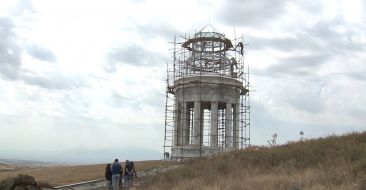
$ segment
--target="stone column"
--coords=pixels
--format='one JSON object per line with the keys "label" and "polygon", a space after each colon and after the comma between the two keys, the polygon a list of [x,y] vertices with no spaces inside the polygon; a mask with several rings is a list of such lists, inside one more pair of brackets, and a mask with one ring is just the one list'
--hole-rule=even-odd
{"label": "stone column", "polygon": [[186,145],[189,144],[189,138],[190,128],[189,124],[190,118],[189,112],[190,110],[186,101],[184,104],[183,102],[182,113],[182,145]]}
{"label": "stone column", "polygon": [[179,135],[180,133],[179,141],[180,139],[180,145],[184,145],[185,143],[185,138],[186,124],[186,120],[185,109],[187,104],[188,103],[184,102],[181,107],[180,118],[181,118],[180,123],[181,129]]}
{"label": "stone column", "polygon": [[217,147],[218,145],[218,102],[211,102],[211,142],[210,146],[213,147]]}
{"label": "stone column", "polygon": [[203,139],[204,129],[204,125],[205,121],[203,120],[205,120],[204,109],[201,109],[200,111],[201,115],[200,120],[201,120],[200,127],[200,145],[203,145],[203,141],[204,137]]}
{"label": "stone column", "polygon": [[187,138],[186,140],[187,144],[190,144],[190,136],[192,132],[191,129],[191,120],[194,118],[191,118],[191,114],[190,110],[191,112],[191,107],[187,106],[187,121],[186,123],[188,128],[186,132],[187,132],[186,138]]}
{"label": "stone column", "polygon": [[194,104],[194,115],[193,132],[193,144],[195,145],[199,145],[200,143],[200,133],[201,125],[200,127],[201,121],[201,102],[197,101],[195,101]]}
{"label": "stone column", "polygon": [[180,105],[177,100],[175,104],[175,119],[174,136],[174,146],[178,146],[180,144],[181,124],[181,112]]}
{"label": "stone column", "polygon": [[232,136],[232,104],[227,102],[226,105],[226,118],[225,135],[225,147],[227,148],[232,147],[232,142],[231,144]]}
{"label": "stone column", "polygon": [[234,124],[233,122],[234,129],[233,133],[234,139],[234,141],[233,139],[235,149],[239,149],[240,147],[240,103],[236,103],[234,106],[234,115],[233,113],[234,119]]}

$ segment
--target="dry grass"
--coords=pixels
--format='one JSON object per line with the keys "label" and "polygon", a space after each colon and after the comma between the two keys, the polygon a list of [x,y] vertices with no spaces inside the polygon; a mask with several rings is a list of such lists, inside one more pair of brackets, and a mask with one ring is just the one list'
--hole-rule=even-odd
{"label": "dry grass", "polygon": [[187,162],[185,166],[173,171],[146,179],[146,189],[210,189],[215,190],[222,189],[237,190],[235,189],[248,190],[293,190],[297,189],[316,190],[366,190],[366,132],[363,133],[353,134],[340,137],[333,136],[323,139],[310,140],[303,142],[290,143],[286,145],[269,148],[264,147],[257,149],[248,149],[220,155],[215,157]]}
{"label": "dry grass", "polygon": [[0,172],[7,171],[13,171],[17,169],[18,168],[14,165],[12,165],[0,163]]}
{"label": "dry grass", "polygon": [[[17,171],[0,172],[0,181],[8,177],[16,176],[20,174],[25,174],[29,175],[34,176],[36,180],[41,181],[45,181],[49,183],[54,186],[56,186],[74,183],[91,180],[100,179],[104,179],[104,173],[106,164],[99,164],[97,165],[68,166],[46,167],[42,167],[38,168],[17,170]],[[135,161],[135,167],[137,171],[140,171],[149,169],[166,167],[177,164],[173,162],[169,162],[154,160],[156,161]]]}

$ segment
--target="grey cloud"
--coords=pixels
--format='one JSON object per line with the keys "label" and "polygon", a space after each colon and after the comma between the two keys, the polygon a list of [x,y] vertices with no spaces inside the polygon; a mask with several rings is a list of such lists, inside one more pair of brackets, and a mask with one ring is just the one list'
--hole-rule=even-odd
{"label": "grey cloud", "polygon": [[[317,113],[321,113],[326,110],[325,109],[323,101],[317,94],[318,93],[312,93],[305,90],[303,91],[300,92],[302,93],[293,94],[293,96],[289,97],[290,96],[286,96],[287,99],[286,100],[291,106],[297,108],[295,109],[306,111],[306,112],[315,114]],[[319,89],[314,89],[319,91],[320,90],[320,86]]]}
{"label": "grey cloud", "polygon": [[165,94],[162,93],[164,89],[154,89],[147,92],[148,95],[137,98],[131,98],[123,95],[115,91],[111,91],[110,97],[107,102],[108,103],[112,106],[119,108],[122,107],[132,106],[136,109],[141,109],[141,105],[148,105],[153,107],[162,108],[164,107],[164,100]]}
{"label": "grey cloud", "polygon": [[89,112],[93,103],[92,96],[85,95],[79,91],[77,90],[70,90],[72,91],[67,91],[59,92],[63,94],[62,99],[59,99],[58,103],[61,105],[59,109],[57,109],[59,112],[68,117],[69,118],[67,119],[81,121],[79,120],[89,121],[96,118],[92,117]]}
{"label": "grey cloud", "polygon": [[264,37],[260,38],[261,37],[255,37],[250,35],[246,35],[246,39],[250,46],[250,49],[257,50],[265,49],[269,49],[271,48],[280,50],[285,51],[290,51],[297,47],[298,48],[302,47],[303,44],[300,42],[302,41],[296,38],[268,38]]}
{"label": "grey cloud", "polygon": [[282,51],[296,51],[300,50],[311,51],[322,49],[321,44],[322,44],[324,39],[319,39],[315,36],[311,34],[308,34],[300,33],[295,35],[297,36],[295,37],[278,37],[280,38],[272,37],[256,37],[249,35],[246,36],[246,39],[249,44],[251,49],[255,50],[270,49],[274,49]]}
{"label": "grey cloud", "polygon": [[165,97],[164,90],[165,89],[156,89],[149,93],[149,95],[143,100],[147,103],[146,104],[153,106],[153,107],[162,108],[165,106],[164,98],[162,97]]}
{"label": "grey cloud", "polygon": [[65,89],[79,88],[86,87],[88,84],[83,80],[77,76],[73,76],[61,75],[60,74],[44,76],[35,75],[29,72],[23,72],[22,76],[21,76],[23,81],[27,84],[38,86],[43,88],[52,90]]}
{"label": "grey cloud", "polygon": [[[252,49],[256,50],[267,49],[275,49],[283,51],[300,51],[333,54],[344,54],[348,55],[354,52],[361,52],[365,51],[366,44],[362,43],[359,36],[359,28],[349,27],[342,18],[336,18],[332,20],[323,20],[318,22],[314,25],[310,27],[304,28],[299,25],[299,30],[293,33],[296,36],[292,37],[284,37],[278,38],[274,37],[255,37],[251,35],[247,35],[247,41]],[[337,29],[342,28],[345,30],[341,32]]]}
{"label": "grey cloud", "polygon": [[[11,18],[0,18],[0,77],[9,80],[17,80],[22,81],[27,84],[34,85],[44,88],[49,89],[67,89],[74,88],[83,87],[87,85],[85,81],[80,78],[76,76],[67,76],[60,74],[55,75],[49,74],[44,76],[40,76],[30,71],[21,68],[22,62],[21,58],[22,48],[18,43],[17,37],[14,31],[15,27]],[[33,44],[26,47],[27,52],[31,54],[35,58],[46,61],[55,61],[56,59],[53,53],[49,50],[45,48]]]}
{"label": "grey cloud", "polygon": [[136,31],[141,33],[141,37],[142,36],[145,38],[152,38],[158,36],[160,36],[167,40],[172,39],[173,39],[174,35],[175,34],[179,33],[179,30],[172,25],[171,25],[168,23],[160,21],[156,21],[151,23],[150,23],[147,25],[138,24],[138,22],[136,22]]}
{"label": "grey cloud", "polygon": [[16,80],[20,78],[21,77],[21,73],[17,69],[10,65],[0,65],[0,78],[8,80]]}
{"label": "grey cloud", "polygon": [[224,6],[219,9],[218,14],[225,24],[226,23],[238,26],[257,26],[255,27],[264,26],[270,22],[280,22],[277,18],[285,14],[289,5],[298,7],[298,8],[307,12],[316,13],[321,12],[323,5],[319,2],[312,2],[304,0],[295,1],[281,0],[259,1],[251,0],[230,0],[225,2]]}
{"label": "grey cloud", "polygon": [[231,0],[225,1],[225,5],[222,8],[219,14],[225,23],[236,25],[260,25],[272,20],[281,14],[285,11],[285,6],[287,3],[287,1],[283,0],[259,1],[251,0]]}
{"label": "grey cloud", "polygon": [[289,1],[289,4],[299,7],[302,10],[304,10],[313,14],[320,13],[323,11],[324,7],[323,3],[320,1],[314,1],[302,0],[299,0],[295,1]]}
{"label": "grey cloud", "polygon": [[45,61],[52,62],[56,61],[56,57],[51,50],[48,49],[37,45],[35,44],[31,44],[26,47],[27,52],[35,58]]}
{"label": "grey cloud", "polygon": [[[276,25],[276,31],[280,28],[286,28],[283,34],[291,33],[291,37],[255,37],[256,35],[246,34],[246,43],[250,44],[249,49],[261,53],[263,49],[274,49],[294,56],[278,60],[274,59],[271,66],[262,70],[251,70],[254,82],[262,77],[273,85],[264,87],[272,89],[267,105],[264,100],[256,101],[254,91],[254,102],[251,98],[252,108],[253,139],[263,137],[263,133],[270,139],[270,131],[277,132],[281,136],[295,137],[300,130],[304,130],[306,135],[324,135],[324,132],[342,130],[347,132],[351,129],[346,125],[337,129],[337,125],[309,124],[305,121],[300,119],[296,121],[287,120],[286,116],[273,113],[277,110],[301,110],[317,117],[323,113],[332,113],[329,109],[333,109],[335,105],[329,105],[329,99],[339,100],[340,96],[334,95],[339,89],[333,90],[333,84],[326,85],[328,79],[318,72],[323,70],[325,65],[335,66],[331,61],[337,62],[345,60],[354,61],[348,57],[365,53],[366,44],[362,43],[365,26],[355,26],[345,21],[341,16],[330,20],[317,20],[325,18],[319,15],[314,25],[310,26],[299,22],[289,26],[281,22],[288,6],[296,6],[316,17],[318,12],[326,9],[321,8],[320,2],[299,0],[295,2],[287,1],[270,1],[230,0],[225,2],[219,13],[224,23],[230,26],[240,26],[271,31],[271,26]],[[364,67],[360,67],[360,72],[348,73],[348,77],[355,78],[363,82],[366,78],[362,72]],[[332,96],[328,95],[324,97],[320,95],[323,88],[331,92]],[[360,62],[351,65],[362,65],[364,61],[355,59]],[[364,109],[358,109],[358,113],[364,113]],[[301,15],[294,13],[294,19]],[[343,92],[350,98],[349,92]],[[263,89],[257,88],[259,94]],[[270,113],[272,107],[274,111]]]}
{"label": "grey cloud", "polygon": [[115,72],[116,70],[116,65],[123,63],[138,66],[154,66],[165,63],[161,60],[164,60],[164,56],[156,52],[153,52],[149,51],[138,45],[132,44],[129,45],[112,49],[107,55],[108,60],[108,64],[105,66],[105,70],[109,72]]}
{"label": "grey cloud", "polygon": [[12,13],[13,13],[14,16],[22,16],[23,13],[28,12],[32,13],[36,11],[35,10],[32,4],[31,0],[19,0],[17,5],[15,9],[14,9]]}
{"label": "grey cloud", "polygon": [[128,64],[139,65],[143,65],[145,64],[144,59],[144,57],[147,57],[147,51],[142,48],[142,47],[135,45],[129,45],[129,46],[113,49],[109,56],[112,62],[123,62]]}
{"label": "grey cloud", "polygon": [[2,17],[4,18],[0,18],[0,74],[1,74],[7,78],[12,79],[17,79],[19,74],[18,73],[18,69],[21,64],[21,49],[17,43],[16,35],[15,34],[13,30],[14,26],[13,22],[10,18],[6,18]]}
{"label": "grey cloud", "polygon": [[133,99],[120,94],[121,93],[115,92],[117,91],[112,91],[110,96],[110,100],[109,98],[108,103],[115,107],[119,108],[129,106],[127,105],[132,105],[136,107],[140,107],[139,104],[137,104],[136,100]]}
{"label": "grey cloud", "polygon": [[364,71],[354,71],[356,72],[351,72],[347,73],[348,76],[354,79],[355,79],[359,80],[364,81],[366,82],[366,75]]}
{"label": "grey cloud", "polygon": [[[152,66],[165,64],[166,57],[158,52],[159,51],[154,51],[156,47],[150,46],[145,46],[134,44],[132,40],[130,44],[122,44],[118,47],[112,48],[108,54],[107,52],[107,63],[103,68],[108,72],[115,72],[118,65],[122,63],[129,64],[137,66]],[[148,41],[153,38],[160,37],[166,40],[170,40],[174,38],[174,34],[179,33],[179,30],[170,24],[166,21],[162,20],[157,21],[153,21],[146,24],[142,24],[138,21],[133,22],[134,26],[126,30],[132,33],[136,33],[143,39],[147,39],[144,41]],[[132,17],[131,20],[135,20]]]}
{"label": "grey cloud", "polygon": [[[22,60],[21,59],[22,47],[18,44],[18,40],[16,35],[14,31],[15,27],[12,19],[8,17],[0,17],[0,74],[7,79],[14,80],[20,79],[22,74],[20,68]],[[12,15],[17,16],[21,16],[25,12],[34,12],[34,9],[30,0],[25,0],[21,1],[18,1],[18,3],[14,10],[12,11]],[[35,50],[34,53],[37,53]],[[39,50],[38,52],[39,55]]]}
{"label": "grey cloud", "polygon": [[[304,30],[306,38],[301,41],[309,43],[313,41],[317,42],[317,48],[314,50],[321,50],[327,52],[338,53],[343,54],[347,54],[351,52],[360,52],[365,50],[366,44],[362,44],[359,39],[358,35],[359,33],[359,29],[348,25],[340,16],[332,20],[325,20],[321,21],[314,25],[314,27],[310,28]],[[340,32],[336,29],[342,28],[345,30],[342,32]]]}
{"label": "grey cloud", "polygon": [[318,67],[326,62],[331,56],[328,54],[309,54],[311,55],[301,56],[294,56],[282,59],[273,65],[265,69],[255,71],[256,74],[268,76],[281,76],[285,75],[296,76],[306,76],[313,75],[314,73],[314,69],[318,68]]}
{"label": "grey cloud", "polygon": [[324,81],[321,80],[317,81],[310,81],[305,78],[300,78],[294,79],[289,84],[283,83],[279,83],[276,88],[279,90],[277,99],[281,101],[281,105],[285,106],[288,105],[298,110],[301,110],[313,114],[321,113],[325,111],[325,105],[323,97],[321,96],[321,92],[323,88],[327,88]]}

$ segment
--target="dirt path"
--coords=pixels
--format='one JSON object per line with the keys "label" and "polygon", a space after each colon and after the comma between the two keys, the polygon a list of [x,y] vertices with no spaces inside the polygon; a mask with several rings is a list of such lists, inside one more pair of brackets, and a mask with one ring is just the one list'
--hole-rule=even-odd
{"label": "dirt path", "polygon": [[[110,190],[106,185],[106,181],[102,179],[100,180],[96,180],[67,185],[59,187],[56,187],[56,189],[61,190]],[[183,166],[181,165],[174,165],[176,166],[172,166],[165,168],[160,168],[143,171],[137,173],[138,178],[135,178],[133,182],[133,186],[128,188],[128,187],[121,188],[121,190],[124,189],[134,190],[137,189],[142,189],[144,186],[144,179],[145,177],[154,175],[167,172],[168,171],[173,170],[177,168]]]}

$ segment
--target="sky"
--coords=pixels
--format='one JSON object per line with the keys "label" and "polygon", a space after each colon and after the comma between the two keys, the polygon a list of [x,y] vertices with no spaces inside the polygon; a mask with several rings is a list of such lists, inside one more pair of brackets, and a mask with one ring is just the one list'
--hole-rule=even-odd
{"label": "sky", "polygon": [[169,0],[97,0],[93,1],[83,0],[13,0],[0,0],[0,158],[9,158],[70,163],[110,163],[114,158],[136,160],[161,159],[163,154],[166,64],[172,61],[172,42],[175,35],[191,34],[210,24],[228,37],[240,34],[244,35],[245,45],[245,64],[250,66],[251,145],[266,145],[272,134],[278,133],[277,143],[282,144],[300,139],[299,131],[304,131],[304,138],[315,138],[366,130],[366,2],[361,0],[317,0],[311,1],[269,0],[265,1],[245,0]]}

